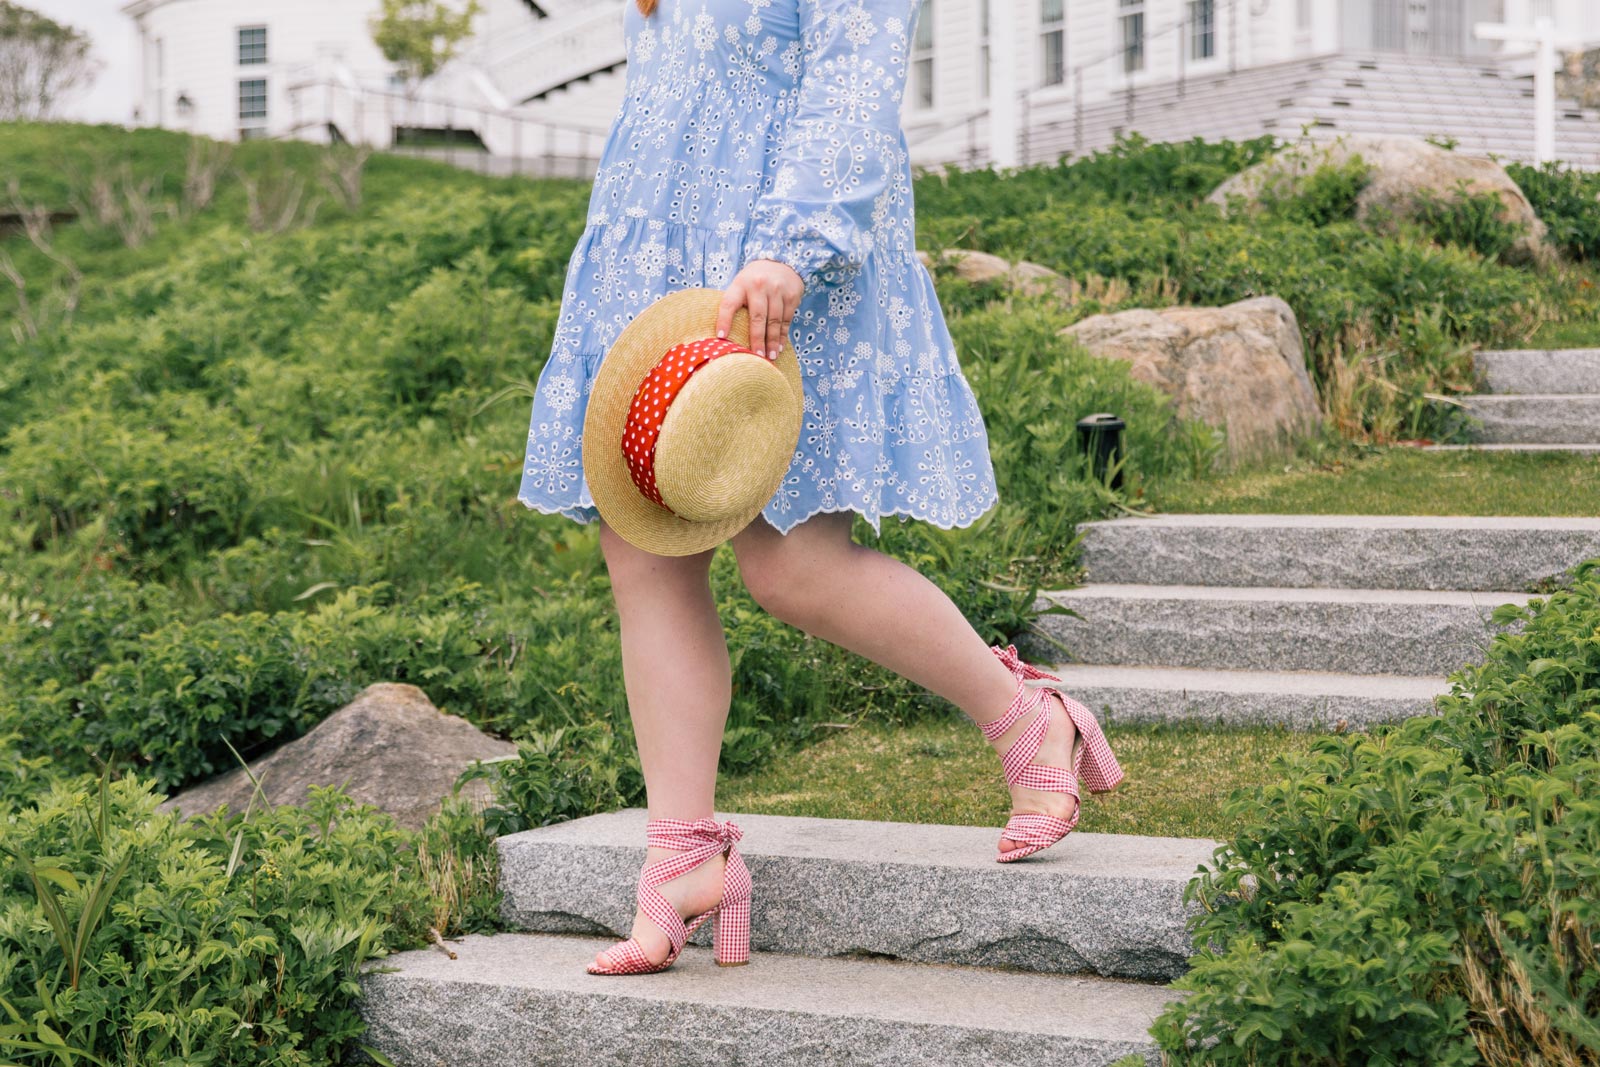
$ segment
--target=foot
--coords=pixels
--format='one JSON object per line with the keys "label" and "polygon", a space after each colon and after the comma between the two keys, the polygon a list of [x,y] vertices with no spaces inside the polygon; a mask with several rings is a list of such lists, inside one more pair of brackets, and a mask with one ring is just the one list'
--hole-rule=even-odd
{"label": "foot", "polygon": [[[698,866],[659,885],[658,890],[685,921],[716,906],[722,898],[723,885],[722,881],[727,859],[726,854],[717,854]],[[652,963],[659,964],[671,953],[671,941],[665,932],[639,908],[634,919],[631,934],[639,943],[644,954]],[[679,853],[679,850],[648,847],[645,866]],[[618,966],[606,950],[596,954],[595,966],[606,969]]]}
{"label": "foot", "polygon": [[[1040,714],[1050,715],[1048,731],[1031,763],[1067,769],[1072,766],[1072,753],[1076,738],[1076,731],[1058,693],[1051,689],[1044,689],[1048,699],[1040,701],[1036,710],[1023,715],[1003,734],[992,743],[997,753],[1003,755]],[[1079,805],[1077,799],[1067,793],[1014,785],[1010,787],[1012,799],[1012,814],[1039,813],[1070,820]],[[998,845],[1002,853],[1021,847],[1024,843],[1002,836]]]}

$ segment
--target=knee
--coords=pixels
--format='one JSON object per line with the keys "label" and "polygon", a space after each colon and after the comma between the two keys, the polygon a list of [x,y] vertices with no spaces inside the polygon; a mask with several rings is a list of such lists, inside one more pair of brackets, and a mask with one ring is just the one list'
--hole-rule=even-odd
{"label": "knee", "polygon": [[741,578],[756,603],[769,614],[783,622],[805,629],[814,601],[813,586],[804,570],[780,551],[747,551],[737,556]]}

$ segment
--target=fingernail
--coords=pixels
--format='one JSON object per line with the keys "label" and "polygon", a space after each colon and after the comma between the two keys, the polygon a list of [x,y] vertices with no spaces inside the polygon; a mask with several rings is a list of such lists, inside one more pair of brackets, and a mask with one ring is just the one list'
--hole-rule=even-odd
{"label": "fingernail", "polygon": [[726,338],[726,330],[719,330],[717,335],[719,339]]}

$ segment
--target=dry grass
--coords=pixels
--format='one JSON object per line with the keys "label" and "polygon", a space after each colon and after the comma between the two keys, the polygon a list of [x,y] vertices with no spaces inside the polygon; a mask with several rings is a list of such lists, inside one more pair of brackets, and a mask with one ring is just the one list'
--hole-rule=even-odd
{"label": "dry grass", "polygon": [[[901,727],[865,723],[778,761],[757,773],[722,780],[716,803],[721,811],[966,825],[1003,825],[1010,808],[997,757],[973,724],[960,719],[925,722]],[[1082,831],[1219,838],[1233,831],[1216,809],[1232,789],[1252,787],[1273,779],[1272,757],[1306,749],[1312,736],[1275,728],[1233,729],[1178,727],[1107,727],[1107,734],[1128,777],[1114,794],[1087,796],[1079,826]]]}

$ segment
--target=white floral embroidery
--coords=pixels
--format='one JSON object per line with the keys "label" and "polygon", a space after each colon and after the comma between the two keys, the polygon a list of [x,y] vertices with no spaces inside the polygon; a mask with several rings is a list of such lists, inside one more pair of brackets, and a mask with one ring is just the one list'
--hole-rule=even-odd
{"label": "white floral embroidery", "polygon": [[960,366],[928,274],[915,257],[911,170],[898,121],[918,0],[676,0],[646,19],[630,2],[623,17],[629,45],[626,91],[592,189],[585,230],[571,255],[555,337],[536,387],[519,499],[530,507],[587,522],[599,517],[583,477],[581,437],[589,390],[607,350],[634,316],[669,291],[695,286],[724,287],[754,259],[775,259],[796,269],[806,288],[790,330],[804,383],[802,428],[787,475],[762,513],[781,532],[821,510],[856,509],[877,528],[883,515],[912,516],[940,526],[969,525],[997,499],[984,424]]}

